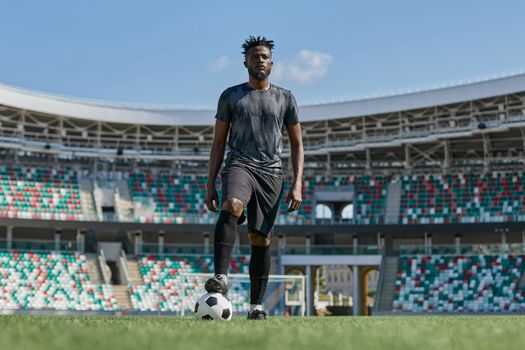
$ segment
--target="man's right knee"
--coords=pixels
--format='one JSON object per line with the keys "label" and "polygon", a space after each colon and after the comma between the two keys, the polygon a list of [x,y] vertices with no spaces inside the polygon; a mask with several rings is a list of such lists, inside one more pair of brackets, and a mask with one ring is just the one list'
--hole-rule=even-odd
{"label": "man's right knee", "polygon": [[244,209],[244,205],[242,201],[236,198],[229,198],[224,201],[222,206],[222,210],[227,211],[231,213],[236,217],[240,217]]}

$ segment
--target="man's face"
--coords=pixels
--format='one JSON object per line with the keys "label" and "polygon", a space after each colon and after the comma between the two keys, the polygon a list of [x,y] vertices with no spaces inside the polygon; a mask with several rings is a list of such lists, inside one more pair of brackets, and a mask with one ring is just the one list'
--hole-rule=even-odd
{"label": "man's face", "polygon": [[261,81],[266,79],[270,74],[272,66],[271,55],[270,49],[264,46],[259,46],[249,49],[247,54],[245,64],[249,74],[253,79]]}

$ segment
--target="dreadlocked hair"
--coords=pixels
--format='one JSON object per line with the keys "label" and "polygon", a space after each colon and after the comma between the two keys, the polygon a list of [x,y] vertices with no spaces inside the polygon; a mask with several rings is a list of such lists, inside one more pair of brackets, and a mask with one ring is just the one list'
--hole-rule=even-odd
{"label": "dreadlocked hair", "polygon": [[259,46],[263,46],[267,47],[272,53],[274,46],[274,42],[275,41],[266,39],[264,36],[259,36],[255,37],[253,36],[249,36],[242,45],[242,49],[243,49],[242,53],[245,57],[249,50],[249,49],[255,47]]}

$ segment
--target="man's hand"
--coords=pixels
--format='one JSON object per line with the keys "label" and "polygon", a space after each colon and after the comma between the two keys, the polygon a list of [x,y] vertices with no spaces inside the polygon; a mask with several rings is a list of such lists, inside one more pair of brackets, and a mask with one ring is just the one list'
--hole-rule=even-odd
{"label": "man's hand", "polygon": [[288,206],[288,212],[290,212],[298,210],[302,202],[302,187],[300,183],[296,183],[290,190],[287,195],[285,202]]}
{"label": "man's hand", "polygon": [[208,209],[209,210],[213,212],[217,212],[218,202],[218,195],[215,186],[211,186],[213,187],[208,187],[205,200],[206,205]]}

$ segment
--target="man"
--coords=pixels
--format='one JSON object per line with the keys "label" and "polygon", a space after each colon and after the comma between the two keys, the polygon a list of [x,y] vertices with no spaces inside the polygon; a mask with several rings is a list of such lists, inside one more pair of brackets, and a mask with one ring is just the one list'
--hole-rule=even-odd
{"label": "man", "polygon": [[219,217],[214,231],[214,266],[216,275],[208,280],[205,285],[206,292],[227,293],[227,273],[237,228],[245,219],[244,209],[247,208],[248,236],[251,245],[250,276],[250,312],[247,319],[262,320],[268,318],[261,305],[268,281],[270,266],[270,241],[284,186],[284,176],[280,157],[283,146],[283,127],[286,127],[290,142],[294,177],[292,187],[286,197],[289,212],[297,210],[301,204],[304,156],[297,104],[291,92],[270,83],[268,79],[273,64],[272,59],[273,41],[260,37],[250,36],[243,45],[244,64],[248,71],[250,81],[226,89],[219,98],[213,142],[210,153],[209,172],[206,199],[207,208],[216,213],[218,209],[218,198],[215,182],[223,160],[228,132],[229,136],[228,144],[230,148],[222,173],[222,203]]}

